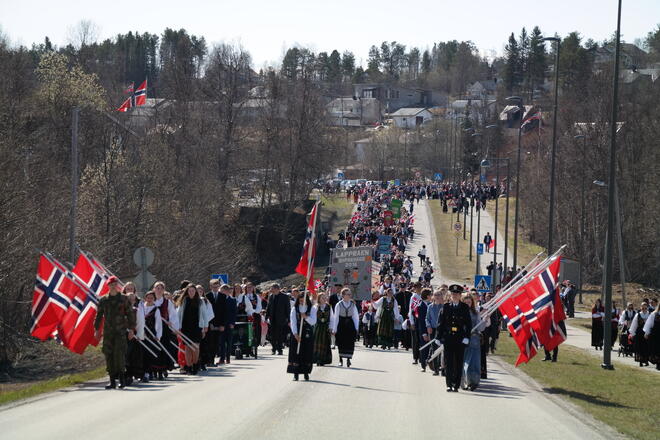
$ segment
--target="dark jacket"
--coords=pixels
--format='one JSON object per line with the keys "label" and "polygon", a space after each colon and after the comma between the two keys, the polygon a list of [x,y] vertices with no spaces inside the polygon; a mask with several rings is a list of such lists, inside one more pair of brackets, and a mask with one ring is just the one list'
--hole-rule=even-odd
{"label": "dark jacket", "polygon": [[226,296],[225,299],[224,322],[223,325],[227,326],[235,324],[237,316],[238,310],[237,302],[236,298],[230,296]]}
{"label": "dark jacket", "polygon": [[270,296],[269,299],[267,311],[267,316],[272,326],[278,327],[282,327],[288,324],[291,306],[289,296],[283,293],[278,293],[280,294]]}
{"label": "dark jacket", "polygon": [[445,344],[460,344],[464,338],[469,338],[472,324],[471,319],[469,306],[463,302],[459,302],[457,306],[453,306],[451,302],[444,305],[438,329],[438,333]]}
{"label": "dark jacket", "polygon": [[225,319],[226,299],[226,295],[220,292],[217,293],[217,300],[215,300],[213,292],[206,293],[206,297],[212,305],[213,311],[215,316],[210,322],[211,325],[215,327],[224,326]]}

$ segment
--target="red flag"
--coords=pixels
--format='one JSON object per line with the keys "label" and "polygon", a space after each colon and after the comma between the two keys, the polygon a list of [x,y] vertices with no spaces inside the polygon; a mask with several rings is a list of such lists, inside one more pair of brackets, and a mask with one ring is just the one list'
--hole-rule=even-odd
{"label": "red flag", "polygon": [[122,112],[127,112],[130,108],[146,104],[147,94],[147,80],[145,80],[131,96],[123,102],[121,106],[116,110]]}
{"label": "red flag", "polygon": [[536,341],[534,332],[525,318],[526,317],[512,296],[499,306],[500,311],[509,331],[520,350],[520,354],[515,365],[517,366],[521,363],[526,363],[536,355]]}
{"label": "red flag", "polygon": [[95,330],[93,324],[96,317],[98,302],[98,298],[108,293],[107,279],[111,276],[104,270],[100,268],[89,258],[82,252],[73,271],[83,282],[90,289],[90,294],[86,295],[82,302],[81,309],[74,328],[67,345],[72,351],[82,353],[88,345],[98,345],[99,340],[94,337]]}
{"label": "red flag", "polygon": [[73,283],[67,276],[66,269],[62,265],[41,253],[37,272],[31,312],[32,318],[31,335],[42,340],[49,339],[57,327],[61,319],[68,309],[74,292]]}
{"label": "red flag", "polygon": [[495,244],[495,240],[493,239],[489,244],[489,249],[494,248]]}
{"label": "red flag", "polygon": [[314,261],[316,250],[316,242],[315,231],[318,202],[316,202],[310,213],[307,231],[302,254],[299,263],[294,271],[306,277],[307,285],[307,289],[314,294],[316,291],[313,274]]}
{"label": "red flag", "polygon": [[130,82],[132,83],[128,86],[127,87],[124,92],[126,94],[130,94],[134,93],[134,82]]}

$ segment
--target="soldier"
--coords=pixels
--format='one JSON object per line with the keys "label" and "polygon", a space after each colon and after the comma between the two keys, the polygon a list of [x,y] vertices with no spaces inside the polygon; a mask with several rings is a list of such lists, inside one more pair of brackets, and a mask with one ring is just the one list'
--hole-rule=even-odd
{"label": "soldier", "polygon": [[135,314],[128,298],[120,293],[118,279],[114,276],[110,276],[107,282],[110,292],[99,300],[98,309],[94,324],[96,338],[99,339],[101,334],[100,328],[103,321],[103,346],[102,350],[106,360],[106,366],[111,382],[104,388],[113,389],[117,387],[116,380],[120,382],[119,388],[125,388],[125,378],[124,373],[127,348],[127,340],[126,336],[128,330],[128,340],[132,340],[135,336],[136,318]]}
{"label": "soldier", "polygon": [[444,345],[444,352],[446,361],[445,374],[446,378],[447,392],[457,392],[460,385],[463,366],[464,354],[465,348],[468,344],[471,331],[471,320],[469,306],[461,301],[461,295],[464,290],[462,286],[454,284],[448,287],[451,294],[451,301],[443,306],[441,318],[438,329],[438,333]]}

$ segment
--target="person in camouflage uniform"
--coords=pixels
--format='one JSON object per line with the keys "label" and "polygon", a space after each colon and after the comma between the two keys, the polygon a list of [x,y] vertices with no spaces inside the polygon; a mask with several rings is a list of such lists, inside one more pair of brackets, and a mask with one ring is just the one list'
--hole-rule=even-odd
{"label": "person in camouflage uniform", "polygon": [[121,294],[117,277],[111,276],[108,280],[109,292],[99,300],[98,309],[94,325],[96,331],[95,335],[98,340],[101,334],[100,327],[103,322],[103,344],[102,351],[105,357],[107,370],[110,378],[110,382],[105,389],[112,389],[117,387],[117,379],[119,379],[119,388],[123,388],[126,384],[124,375],[125,369],[127,346],[127,331],[129,340],[135,338],[136,317],[128,297]]}

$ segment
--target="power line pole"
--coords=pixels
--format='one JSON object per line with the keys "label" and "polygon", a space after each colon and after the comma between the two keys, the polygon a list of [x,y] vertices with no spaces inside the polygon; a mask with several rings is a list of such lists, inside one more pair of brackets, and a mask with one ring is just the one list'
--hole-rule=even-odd
{"label": "power line pole", "polygon": [[76,249],[76,223],[78,188],[78,132],[79,114],[80,110],[79,107],[74,107],[72,113],[72,124],[71,129],[72,133],[71,142],[71,202],[69,222],[69,242],[70,262],[75,265]]}

